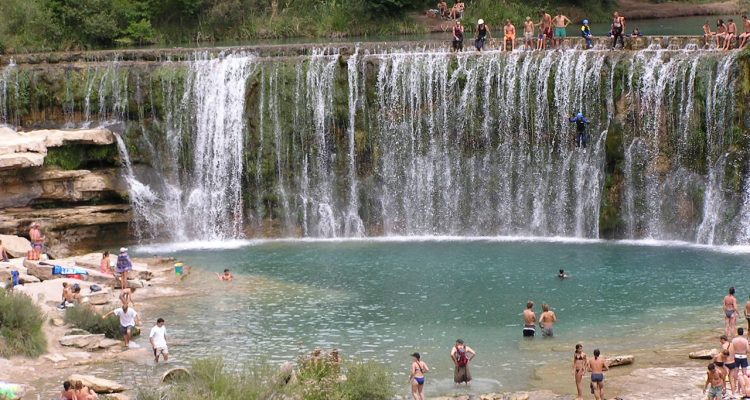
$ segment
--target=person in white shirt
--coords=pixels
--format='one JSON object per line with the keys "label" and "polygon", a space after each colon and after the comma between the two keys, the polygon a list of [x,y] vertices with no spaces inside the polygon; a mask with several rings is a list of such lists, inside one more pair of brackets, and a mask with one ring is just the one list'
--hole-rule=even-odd
{"label": "person in white shirt", "polygon": [[169,355],[166,340],[167,335],[166,331],[165,322],[163,318],[158,318],[156,326],[153,327],[150,332],[149,338],[153,351],[156,363],[158,363],[160,355],[163,356],[164,362],[168,361]]}
{"label": "person in white shirt", "polygon": [[138,345],[134,343],[130,343],[131,338],[136,325],[141,325],[140,320],[136,311],[125,304],[121,307],[109,312],[101,317],[105,319],[113,314],[119,317],[120,323],[120,332],[124,339],[124,343],[126,347],[138,348]]}

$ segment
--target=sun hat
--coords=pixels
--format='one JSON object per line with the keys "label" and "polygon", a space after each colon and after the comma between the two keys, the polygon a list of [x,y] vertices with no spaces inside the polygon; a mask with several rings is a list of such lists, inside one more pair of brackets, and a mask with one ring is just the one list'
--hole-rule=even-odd
{"label": "sun hat", "polygon": [[484,24],[484,20],[483,19],[479,19],[478,22],[479,26],[480,25]]}
{"label": "sun hat", "polygon": [[124,247],[123,247],[121,248],[120,249],[120,253],[124,253],[128,251],[128,249]]}
{"label": "sun hat", "polygon": [[590,24],[589,23],[589,22],[586,18],[584,21],[583,19],[583,24],[586,25]]}

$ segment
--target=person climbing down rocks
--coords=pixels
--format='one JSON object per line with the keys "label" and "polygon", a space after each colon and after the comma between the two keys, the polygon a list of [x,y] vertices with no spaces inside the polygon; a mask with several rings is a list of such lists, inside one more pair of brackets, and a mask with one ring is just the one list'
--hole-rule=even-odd
{"label": "person climbing down rocks", "polygon": [[578,148],[583,147],[584,153],[589,139],[585,129],[590,122],[580,111],[576,116],[570,118],[568,122],[576,123],[576,147]]}

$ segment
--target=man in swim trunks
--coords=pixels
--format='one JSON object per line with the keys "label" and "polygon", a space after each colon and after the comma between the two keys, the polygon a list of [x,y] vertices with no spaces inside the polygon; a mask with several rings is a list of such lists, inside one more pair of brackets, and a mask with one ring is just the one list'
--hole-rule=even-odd
{"label": "man in swim trunks", "polygon": [[748,340],[744,336],[744,328],[737,328],[737,336],[732,339],[731,344],[732,349],[733,347],[735,361],[737,365],[738,370],[741,370],[743,376],[746,376],[746,372],[748,367],[748,351],[749,347]]}
{"label": "man in swim trunks", "polygon": [[708,400],[721,400],[723,396],[724,385],[724,381],[721,375],[718,371],[714,364],[709,364],[707,368],[707,378],[704,386],[703,393],[706,394],[708,388],[710,383],[711,388],[708,392]]}
{"label": "man in swim trunks", "polygon": [[510,52],[515,50],[516,28],[508,18],[504,27],[504,32],[503,51],[508,51],[508,44],[510,44]]}
{"label": "man in swim trunks", "polygon": [[725,317],[725,330],[727,337],[732,337],[736,329],[737,311],[738,307],[737,305],[737,301],[734,295],[735,293],[735,288],[730,286],[728,295],[724,297],[723,304],[723,309]]}
{"label": "man in swim trunks", "polygon": [[553,23],[551,15],[542,10],[540,13],[541,18],[539,23],[535,24],[540,27],[540,31],[539,40],[537,46],[537,50],[546,49],[547,40],[553,38],[552,25]]}
{"label": "man in swim trunks", "polygon": [[558,10],[557,14],[554,18],[554,24],[555,28],[554,33],[553,47],[557,47],[563,44],[564,40],[566,37],[566,26],[572,22]]}
{"label": "man in swim trunks", "polygon": [[533,301],[528,301],[526,309],[523,312],[524,325],[523,332],[523,336],[526,337],[533,338],[535,335],[536,315],[533,309],[534,304]]}
{"label": "man in swim trunks", "polygon": [[539,324],[542,330],[543,337],[553,337],[553,327],[557,320],[556,315],[553,310],[551,312],[549,305],[545,303],[542,307],[543,311],[540,317]]}
{"label": "man in swim trunks", "polygon": [[747,43],[749,37],[750,39],[750,21],[745,13],[742,16],[744,31],[739,37],[741,40],[740,45],[739,43],[739,48],[743,48]]}
{"label": "man in swim trunks", "polygon": [[734,22],[732,18],[730,18],[729,20],[728,18],[727,29],[727,51],[731,46],[733,40],[737,39],[737,26],[735,22]]}
{"label": "man in swim trunks", "polygon": [[602,357],[599,349],[595,349],[593,353],[594,357],[593,359],[588,359],[588,368],[591,373],[591,388],[596,400],[604,400],[603,389],[604,391],[604,371],[608,371],[608,366],[604,358]]}
{"label": "man in swim trunks", "polygon": [[534,23],[528,15],[524,24],[524,43],[526,50],[530,50],[534,48],[533,43],[535,27]]}

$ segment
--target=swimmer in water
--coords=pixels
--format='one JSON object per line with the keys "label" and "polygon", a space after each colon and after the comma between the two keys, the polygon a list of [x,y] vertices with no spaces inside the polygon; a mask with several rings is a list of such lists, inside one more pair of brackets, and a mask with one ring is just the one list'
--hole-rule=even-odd
{"label": "swimmer in water", "polygon": [[561,278],[561,280],[569,278],[570,276],[568,274],[567,275],[563,269],[560,269],[558,275],[557,275],[560,280]]}
{"label": "swimmer in water", "polygon": [[229,269],[224,269],[223,274],[221,275],[217,273],[217,276],[219,280],[224,281],[231,281],[233,280],[233,276],[230,271]]}

